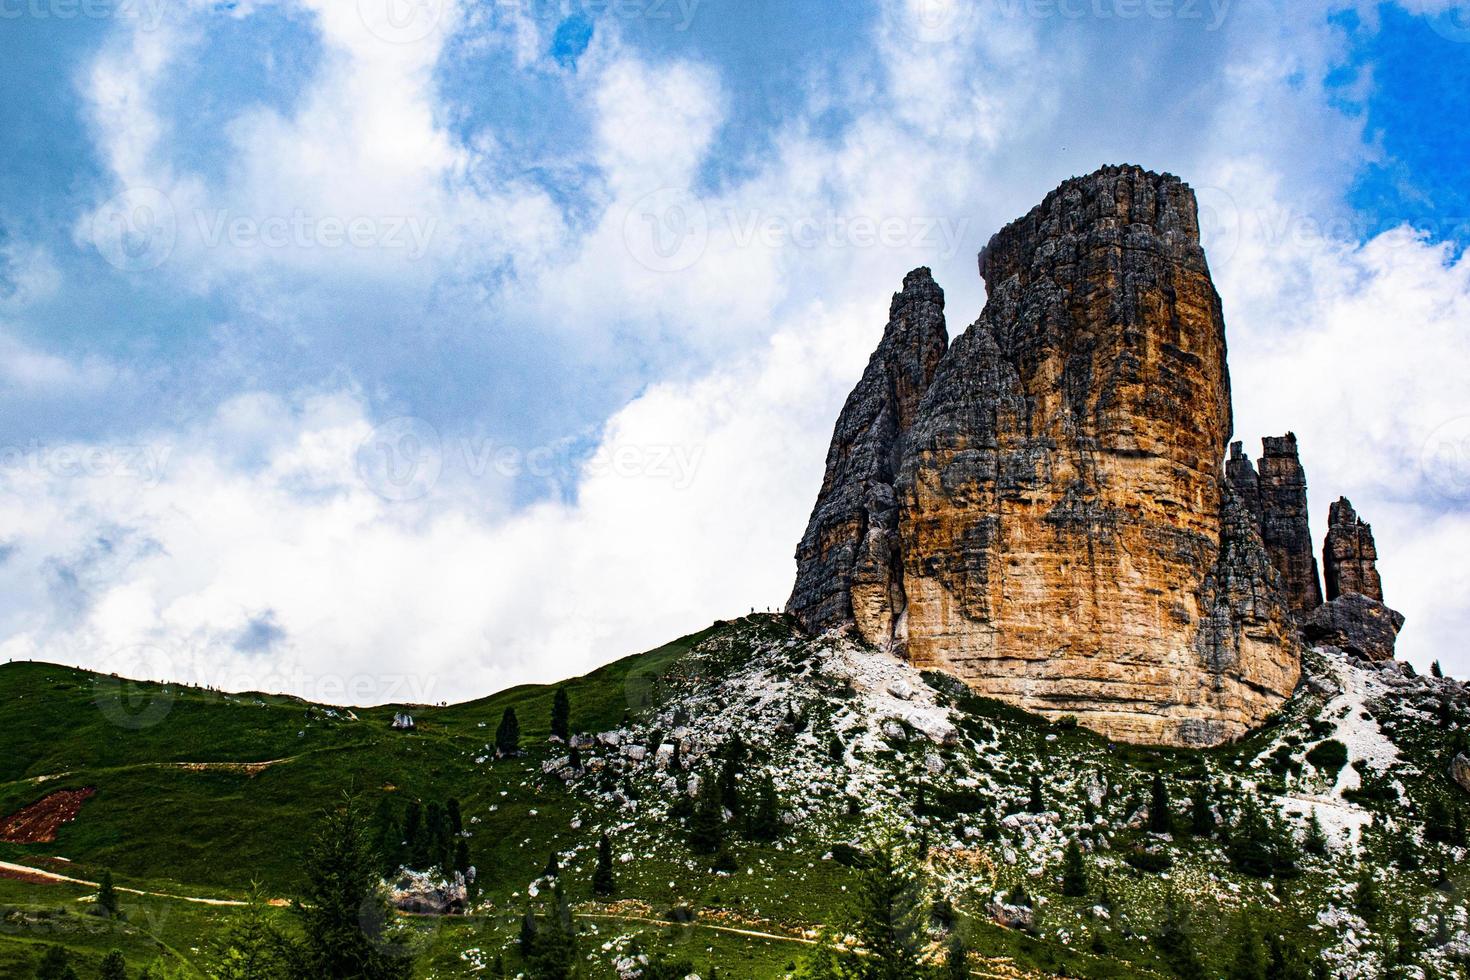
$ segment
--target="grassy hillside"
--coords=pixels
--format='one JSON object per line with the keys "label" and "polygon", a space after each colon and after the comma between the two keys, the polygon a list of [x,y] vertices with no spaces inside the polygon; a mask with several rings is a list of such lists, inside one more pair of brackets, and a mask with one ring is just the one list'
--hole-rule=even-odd
{"label": "grassy hillside", "polygon": [[[782,977],[794,968],[821,927],[842,928],[865,850],[885,836],[919,846],[927,893],[952,905],[984,976],[1172,976],[1154,938],[1168,893],[1180,897],[1190,940],[1212,970],[1223,972],[1242,913],[1343,975],[1452,975],[1463,968],[1435,933],[1438,915],[1452,940],[1465,931],[1463,842],[1437,842],[1427,826],[1464,809],[1465,795],[1444,776],[1469,712],[1463,688],[1314,658],[1315,688],[1304,688],[1271,726],[1234,745],[1202,753],[1126,747],[974,697],[943,675],[924,675],[838,640],[804,640],[781,617],[759,616],[704,631],[567,682],[574,732],[604,733],[572,766],[566,745],[547,740],[554,687],[523,687],[454,707],[330,709],[289,698],[124,682],[57,666],[21,662],[0,667],[0,817],[65,790],[96,790],[50,843],[0,843],[0,860],[89,882],[110,867],[124,891],[125,923],[87,916],[91,887],[0,878],[0,975],[24,976],[45,942],[63,942],[90,968],[117,947],[137,966],[157,958],[195,976],[208,964],[208,939],[239,910],[189,899],[239,900],[254,881],[273,897],[296,894],[301,849],[320,810],[350,791],[373,813],[383,799],[399,815],[409,800],[460,800],[482,891],[469,916],[409,919],[422,934],[422,977],[484,976],[497,953],[515,968],[515,933],[552,851],[578,915],[587,976],[616,977],[614,962],[635,943],[664,946],[725,977]],[[748,748],[744,792],[773,775],[786,823],[777,840],[762,843],[732,829],[723,871],[689,848],[689,777],[716,778],[720,751],[734,735]],[[1236,867],[1225,833],[1190,834],[1190,797],[1201,787],[1224,825],[1258,798],[1300,842],[1307,828],[1295,811],[1319,813],[1332,839],[1322,856],[1297,852],[1295,874],[1257,877]],[[599,901],[590,884],[598,833],[615,840],[619,893]],[[1365,866],[1381,878],[1387,909],[1372,923],[1353,911],[1354,881]],[[1072,840],[1084,848],[1089,894],[1061,894],[1061,848]],[[1035,898],[1030,928],[1000,926],[994,903],[1020,885]],[[524,756],[495,760],[492,734],[507,706],[521,719]],[[1157,773],[1171,801],[1168,834],[1151,829],[1147,813]],[[389,728],[395,710],[411,710],[418,727],[408,734]],[[674,769],[657,746],[680,745]]]}

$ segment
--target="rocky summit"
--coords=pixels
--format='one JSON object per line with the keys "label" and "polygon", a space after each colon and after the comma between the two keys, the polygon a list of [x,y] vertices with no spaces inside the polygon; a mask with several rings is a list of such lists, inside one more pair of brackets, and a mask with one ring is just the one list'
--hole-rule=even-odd
{"label": "rocky summit", "polygon": [[[1299,682],[1302,623],[1324,604],[1308,514],[1306,480],[1294,435],[1266,438],[1258,471],[1236,443],[1225,460],[1233,420],[1223,317],[1201,243],[1195,195],[1178,177],[1116,165],[1064,183],[1035,208],[994,235],[978,259],[989,297],[976,322],[948,344],[943,293],[926,268],[909,273],[892,303],[884,335],[837,421],[817,504],[797,551],[797,578],[788,608],[809,632],[843,629],[924,669],[938,668],[961,678],[971,689],[1053,719],[1069,718],[1119,741],[1186,746],[1213,745],[1241,736],[1278,709]],[[1328,549],[1332,586],[1369,581],[1361,533],[1346,543],[1337,516]],[[1381,591],[1330,610],[1313,639],[1329,644],[1363,619],[1360,599],[1381,604]],[[1382,660],[1383,629],[1372,651],[1347,651]],[[1388,657],[1399,620],[1387,622]]]}

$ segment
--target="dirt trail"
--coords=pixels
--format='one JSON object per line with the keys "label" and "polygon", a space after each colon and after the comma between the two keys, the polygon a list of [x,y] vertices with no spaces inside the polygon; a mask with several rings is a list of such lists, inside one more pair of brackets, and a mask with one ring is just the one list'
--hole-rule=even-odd
{"label": "dirt trail", "polygon": [[277,759],[251,762],[226,761],[206,762],[176,761],[172,762],[149,762],[113,767],[66,771],[22,778],[12,781],[16,783],[43,783],[67,777],[84,774],[91,775],[151,768],[160,769],[179,769],[187,771],[228,771],[253,776],[268,768],[298,760],[301,754]]}
{"label": "dirt trail", "polygon": [[[9,862],[0,861],[0,874],[23,876],[23,880],[56,884],[71,884],[91,888],[99,887],[98,883]],[[245,901],[180,895],[172,893],[143,890],[119,885],[114,888],[119,892],[213,906],[230,907],[242,907],[246,905]],[[279,906],[289,904],[281,899],[271,899],[268,904]]]}

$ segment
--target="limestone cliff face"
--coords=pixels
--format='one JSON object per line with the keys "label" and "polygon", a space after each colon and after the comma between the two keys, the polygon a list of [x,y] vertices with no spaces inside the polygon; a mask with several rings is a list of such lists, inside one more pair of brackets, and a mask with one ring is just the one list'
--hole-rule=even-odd
{"label": "limestone cliff face", "polygon": [[[948,669],[977,691],[1052,717],[1075,715],[1081,723],[1121,740],[1170,744],[1212,744],[1242,734],[1277,708],[1300,675],[1294,626],[1249,504],[1228,487],[1221,469],[1231,421],[1223,319],[1199,240],[1194,194],[1177,179],[1131,167],[1112,167],[1063,184],[1030,213],[996,234],[980,257],[989,299],[979,318],[944,354],[898,443],[895,481],[896,535],[885,535],[892,564],[884,614],[851,617],[868,640],[889,644],[918,666]],[[797,559],[810,555],[825,502],[821,499]],[[798,577],[798,595],[821,593]]]}
{"label": "limestone cliff face", "polygon": [[788,607],[811,632],[854,621],[868,642],[881,643],[892,634],[893,618],[904,604],[897,545],[898,511],[893,485],[906,434],[948,344],[943,293],[926,267],[908,274],[902,291],[894,295],[885,332],[863,375],[841,410],[828,455],[821,493],[797,552],[798,575]]}
{"label": "limestone cliff face", "polygon": [[1322,595],[1313,539],[1310,531],[1305,472],[1300,462],[1296,437],[1289,432],[1282,437],[1267,437],[1262,440],[1264,453],[1258,463],[1261,504],[1261,533],[1273,563],[1281,575],[1291,609],[1299,617],[1322,605]]}

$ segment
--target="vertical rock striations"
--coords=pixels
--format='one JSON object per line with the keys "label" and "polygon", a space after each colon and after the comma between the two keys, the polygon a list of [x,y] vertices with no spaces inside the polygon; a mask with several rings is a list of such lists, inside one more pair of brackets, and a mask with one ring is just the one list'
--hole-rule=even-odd
{"label": "vertical rock striations", "polygon": [[1267,437],[1262,440],[1264,453],[1259,462],[1260,524],[1262,537],[1274,565],[1281,575],[1291,611],[1299,616],[1309,612],[1323,603],[1314,543],[1310,530],[1305,473],[1299,459],[1296,436],[1289,432],[1282,437]]}
{"label": "vertical rock striations", "polygon": [[[1295,629],[1255,516],[1264,493],[1241,493],[1221,470],[1231,419],[1223,319],[1200,244],[1194,195],[1180,180],[1133,167],[1110,167],[1063,184],[1038,207],[994,236],[979,259],[990,297],[980,317],[953,345],[890,342],[894,322],[839,421],[817,510],[798,552],[799,574],[791,608],[812,629],[853,622],[868,640],[891,645],[917,665],[950,670],[977,691],[1052,717],[1072,715],[1089,727],[1122,740],[1183,745],[1212,744],[1243,734],[1281,704],[1300,676]],[[905,374],[928,382],[912,414],[899,413],[875,379],[891,375],[889,363],[925,366]],[[861,444],[892,465],[851,466]],[[895,322],[914,281],[912,275],[894,304]]]}
{"label": "vertical rock striations", "polygon": [[1383,598],[1381,579],[1376,567],[1377,554],[1371,527],[1360,519],[1349,500],[1343,496],[1329,508],[1329,527],[1324,546],[1323,555],[1327,598],[1330,602],[1345,593],[1357,593],[1381,602]]}
{"label": "vertical rock striations", "polygon": [[898,515],[893,483],[907,432],[948,344],[943,292],[925,267],[908,274],[901,292],[894,295],[885,332],[862,377],[846,401],[835,427],[819,497],[797,552],[798,574],[788,608],[808,630],[817,631],[853,621],[868,641],[882,644],[893,632],[893,618],[904,605],[897,545]]}

